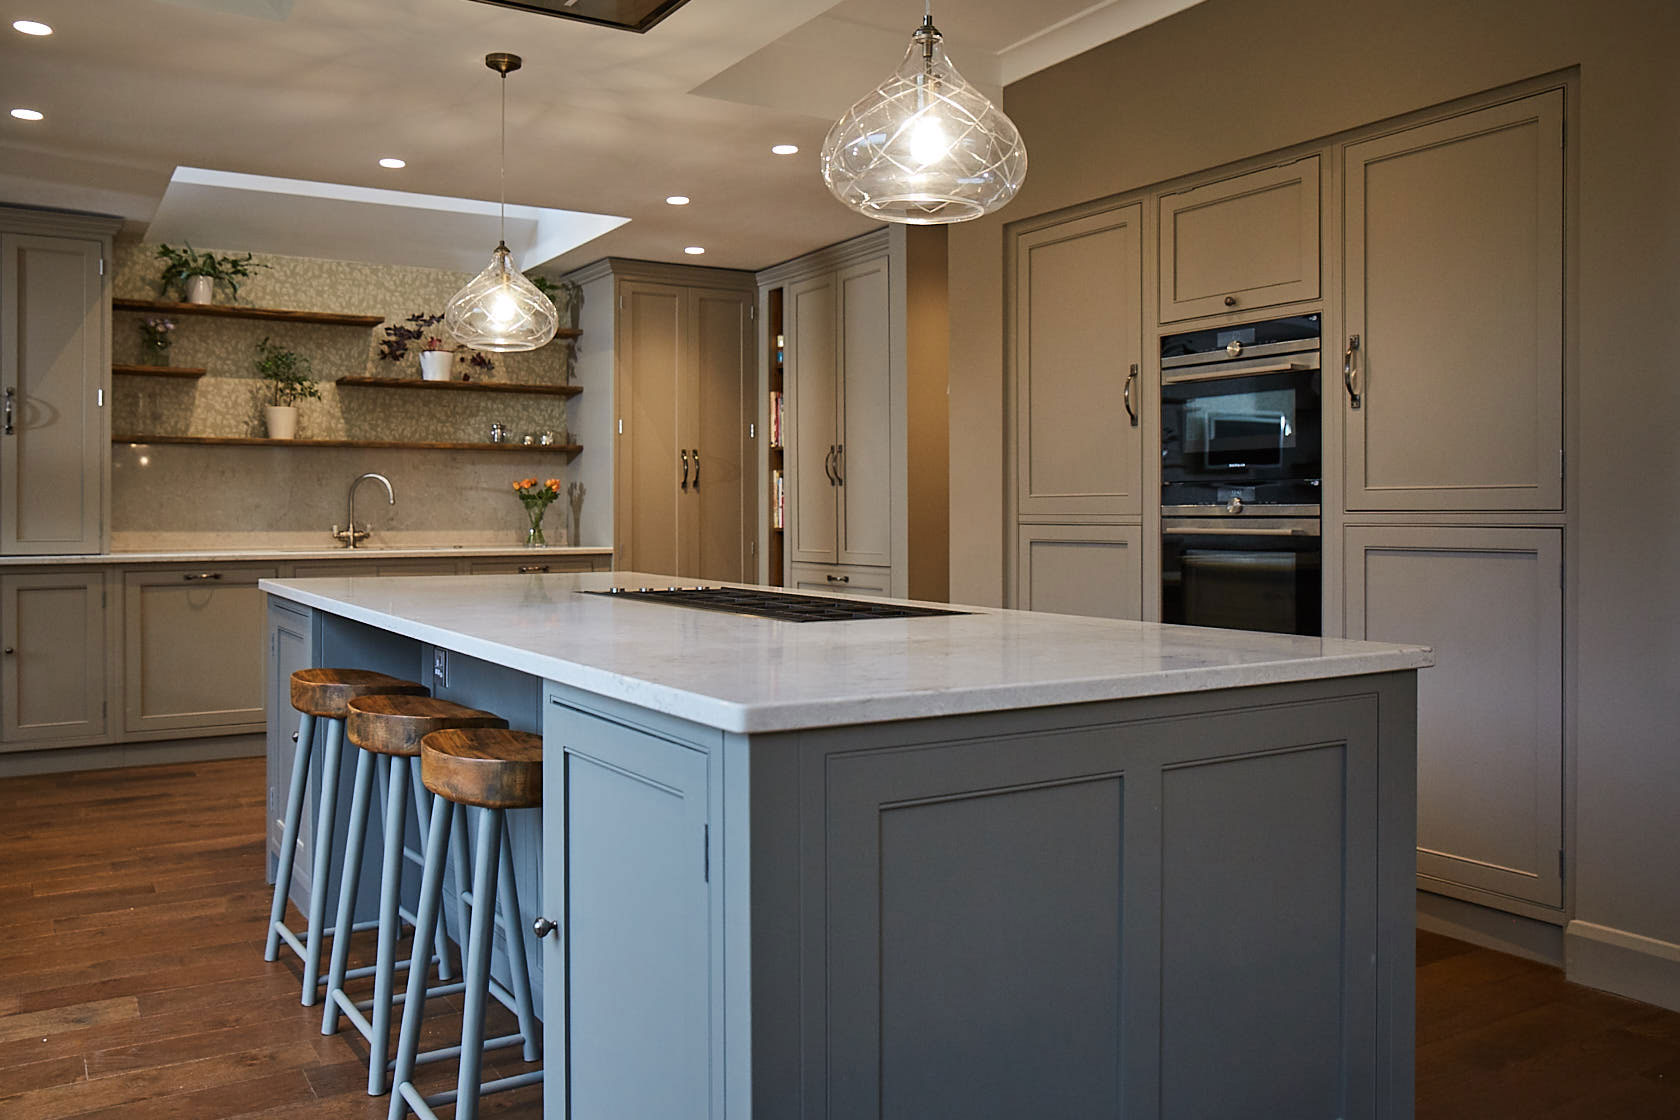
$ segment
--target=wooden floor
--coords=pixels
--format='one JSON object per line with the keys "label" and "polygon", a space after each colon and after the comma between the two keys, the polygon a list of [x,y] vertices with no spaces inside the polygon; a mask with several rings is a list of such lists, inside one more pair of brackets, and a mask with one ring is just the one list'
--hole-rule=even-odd
{"label": "wooden floor", "polygon": [[[56,1120],[71,1117],[184,1120],[384,1117],[388,1101],[365,1095],[366,1047],[353,1029],[323,1038],[319,1010],[298,1005],[299,966],[289,953],[274,965],[261,960],[270,890],[263,884],[264,772],[261,760],[238,761],[0,780],[0,1120]],[[1680,1016],[1566,983],[1557,970],[1429,934],[1418,935],[1418,1118],[1680,1119]],[[538,1116],[541,1091],[532,1088],[486,1100],[486,1116]],[[427,1045],[442,1044],[459,1023],[454,1001],[435,1001]],[[446,1087],[452,1072],[439,1068],[426,1089]],[[500,1076],[522,1069],[515,1054],[493,1071]]]}

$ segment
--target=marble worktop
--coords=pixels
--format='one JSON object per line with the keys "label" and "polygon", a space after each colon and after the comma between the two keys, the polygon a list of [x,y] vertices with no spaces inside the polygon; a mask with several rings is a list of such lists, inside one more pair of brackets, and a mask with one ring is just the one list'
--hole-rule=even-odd
{"label": "marble worktop", "polygon": [[164,563],[286,562],[328,560],[366,561],[466,557],[528,557],[533,561],[576,556],[591,557],[612,556],[612,549],[605,547],[559,547],[529,548],[521,546],[432,546],[371,547],[364,545],[354,550],[345,547],[327,548],[209,548],[111,552],[92,554],[42,556],[0,556],[0,567],[31,567],[61,565],[130,565]]}
{"label": "marble worktop", "polygon": [[556,682],[726,731],[752,733],[985,712],[1417,669],[1434,663],[1428,647],[1178,626],[974,607],[949,616],[792,623],[577,592],[612,587],[670,586],[670,576],[605,573],[432,578],[424,580],[354,577],[262,581],[260,587],[274,596]]}

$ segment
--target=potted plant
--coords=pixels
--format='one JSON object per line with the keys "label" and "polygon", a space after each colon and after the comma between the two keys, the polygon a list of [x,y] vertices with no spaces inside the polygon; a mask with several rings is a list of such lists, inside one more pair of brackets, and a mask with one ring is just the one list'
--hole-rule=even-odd
{"label": "potted plant", "polygon": [[321,395],[313,378],[310,359],[295,352],[273,343],[266,337],[257,344],[256,370],[268,384],[269,403],[264,408],[268,437],[274,439],[293,439],[296,431],[297,401],[304,399],[321,399]]}
{"label": "potted plant", "polygon": [[435,336],[430,336],[425,339],[420,352],[420,363],[423,381],[447,381],[451,379],[452,368],[455,356],[455,349],[445,343],[443,339]]}
{"label": "potted plant", "polygon": [[253,259],[253,254],[247,252],[243,257],[220,256],[208,251],[201,252],[192,250],[189,243],[178,249],[163,243],[155,254],[165,262],[159,281],[159,297],[166,295],[172,287],[176,289],[184,302],[206,304],[213,303],[214,285],[219,281],[227,284],[233,299],[238,300],[238,279],[250,277],[250,269],[270,267]]}

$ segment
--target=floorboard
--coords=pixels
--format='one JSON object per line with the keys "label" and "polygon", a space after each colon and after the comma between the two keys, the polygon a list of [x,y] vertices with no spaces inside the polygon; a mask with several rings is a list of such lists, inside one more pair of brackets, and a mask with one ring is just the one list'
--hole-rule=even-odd
{"label": "floorboard", "polygon": [[[0,1120],[219,1120],[381,1120],[388,1101],[365,1094],[366,1046],[348,1026],[330,1038],[319,1033],[320,1010],[298,1003],[299,965],[289,953],[273,965],[261,961],[269,893],[263,881],[264,765],[260,758],[0,780]],[[1420,931],[1417,940],[1417,1116],[1422,1120],[1518,1117],[1528,1120],[1680,1119],[1680,1015],[1570,984],[1555,969]],[[459,1002],[446,998],[428,1006],[427,1045],[453,1043],[459,1028]],[[534,1087],[485,1100],[484,1116],[539,1117],[540,1089]],[[486,1064],[493,1076],[519,1072],[518,1054],[500,1053]],[[450,1086],[453,1072],[446,1066],[427,1070],[426,1092]],[[492,1034],[513,1030],[512,1018],[493,1004]],[[357,955],[370,948],[370,935],[358,935]]]}

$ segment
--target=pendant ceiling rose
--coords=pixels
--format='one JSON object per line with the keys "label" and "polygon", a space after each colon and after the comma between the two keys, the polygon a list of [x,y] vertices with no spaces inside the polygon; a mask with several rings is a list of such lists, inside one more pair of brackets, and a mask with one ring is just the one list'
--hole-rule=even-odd
{"label": "pendant ceiling rose", "polygon": [[933,25],[930,6],[896,73],[854,105],[832,127],[821,150],[821,170],[828,189],[840,202],[876,220],[908,224],[947,224],[975,219],[1002,207],[1016,195],[1026,176],[1027,156],[1024,141],[1008,117],[960,75],[943,50],[941,32]]}

